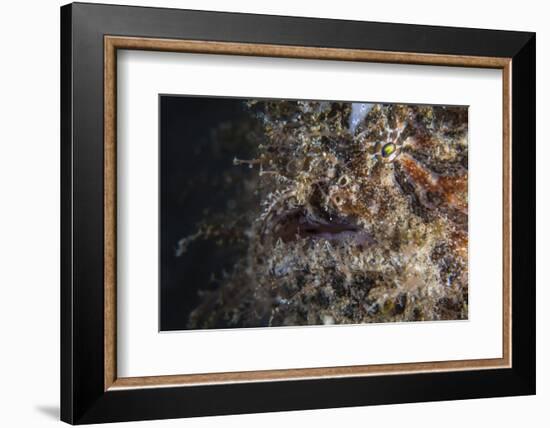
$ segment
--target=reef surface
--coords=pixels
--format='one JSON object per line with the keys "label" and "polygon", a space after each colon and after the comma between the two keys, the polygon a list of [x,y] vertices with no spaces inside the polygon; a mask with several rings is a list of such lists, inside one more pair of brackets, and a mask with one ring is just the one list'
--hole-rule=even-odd
{"label": "reef surface", "polygon": [[235,182],[239,169],[253,169],[240,181],[241,191],[224,212],[206,215],[192,234],[181,239],[176,252],[180,258],[199,240],[213,240],[220,246],[234,245],[239,255],[231,269],[216,273],[219,284],[214,290],[202,290],[200,303],[189,315],[188,328],[226,328],[467,319],[468,313],[468,107],[361,103],[271,100],[244,100],[250,118],[249,123],[227,126],[215,133],[219,145],[249,144],[254,157],[247,159],[235,158],[226,175],[227,180]]}

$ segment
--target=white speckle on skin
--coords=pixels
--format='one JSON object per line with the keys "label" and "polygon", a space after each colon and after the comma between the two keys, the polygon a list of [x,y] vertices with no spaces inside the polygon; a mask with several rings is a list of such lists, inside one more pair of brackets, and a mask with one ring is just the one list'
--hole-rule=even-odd
{"label": "white speckle on skin", "polygon": [[334,318],[332,316],[328,315],[324,315],[322,318],[323,324],[326,325],[330,325],[334,324]]}
{"label": "white speckle on skin", "polygon": [[351,112],[349,120],[349,130],[351,134],[355,134],[355,131],[358,125],[362,122],[373,107],[373,104],[367,103],[351,103]]}

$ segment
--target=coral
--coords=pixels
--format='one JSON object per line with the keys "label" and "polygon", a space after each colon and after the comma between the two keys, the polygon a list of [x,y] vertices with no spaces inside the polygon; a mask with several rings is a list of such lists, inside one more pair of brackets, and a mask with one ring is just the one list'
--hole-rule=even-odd
{"label": "coral", "polygon": [[254,159],[235,159],[233,168],[253,168],[258,172],[249,184],[259,197],[259,206],[249,199],[236,203],[246,215],[244,222],[206,219],[196,233],[183,239],[180,253],[196,239],[226,239],[216,232],[221,224],[230,225],[228,236],[238,237],[244,246],[243,254],[216,290],[202,292],[202,302],[189,317],[189,328],[249,327],[465,319],[468,313],[468,141],[468,113],[465,107],[299,101],[251,101],[246,102],[250,113],[261,126],[254,139],[257,147]]}

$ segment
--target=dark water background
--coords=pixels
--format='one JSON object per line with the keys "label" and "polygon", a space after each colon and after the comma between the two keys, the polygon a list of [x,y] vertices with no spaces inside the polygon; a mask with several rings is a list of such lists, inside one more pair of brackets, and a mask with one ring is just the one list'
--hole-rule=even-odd
{"label": "dark water background", "polygon": [[210,241],[199,240],[191,244],[188,252],[176,258],[176,248],[180,239],[196,232],[198,223],[209,214],[225,211],[229,202],[238,190],[224,183],[224,172],[232,168],[234,156],[247,159],[251,156],[250,149],[245,143],[240,148],[238,142],[230,148],[219,145],[213,135],[215,129],[251,119],[242,99],[160,95],[160,102],[160,224],[160,331],[186,329],[189,314],[199,303],[198,290],[212,289],[220,285],[211,276],[219,273],[224,269],[229,271],[239,255],[232,246],[220,246]]}

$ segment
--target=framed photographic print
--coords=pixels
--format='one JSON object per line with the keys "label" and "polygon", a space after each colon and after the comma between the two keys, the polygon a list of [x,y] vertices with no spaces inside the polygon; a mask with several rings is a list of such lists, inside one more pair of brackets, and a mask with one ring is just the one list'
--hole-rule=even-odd
{"label": "framed photographic print", "polygon": [[531,33],[75,3],[61,8],[61,145],[62,165],[61,420],[74,424],[535,394],[535,35]]}

